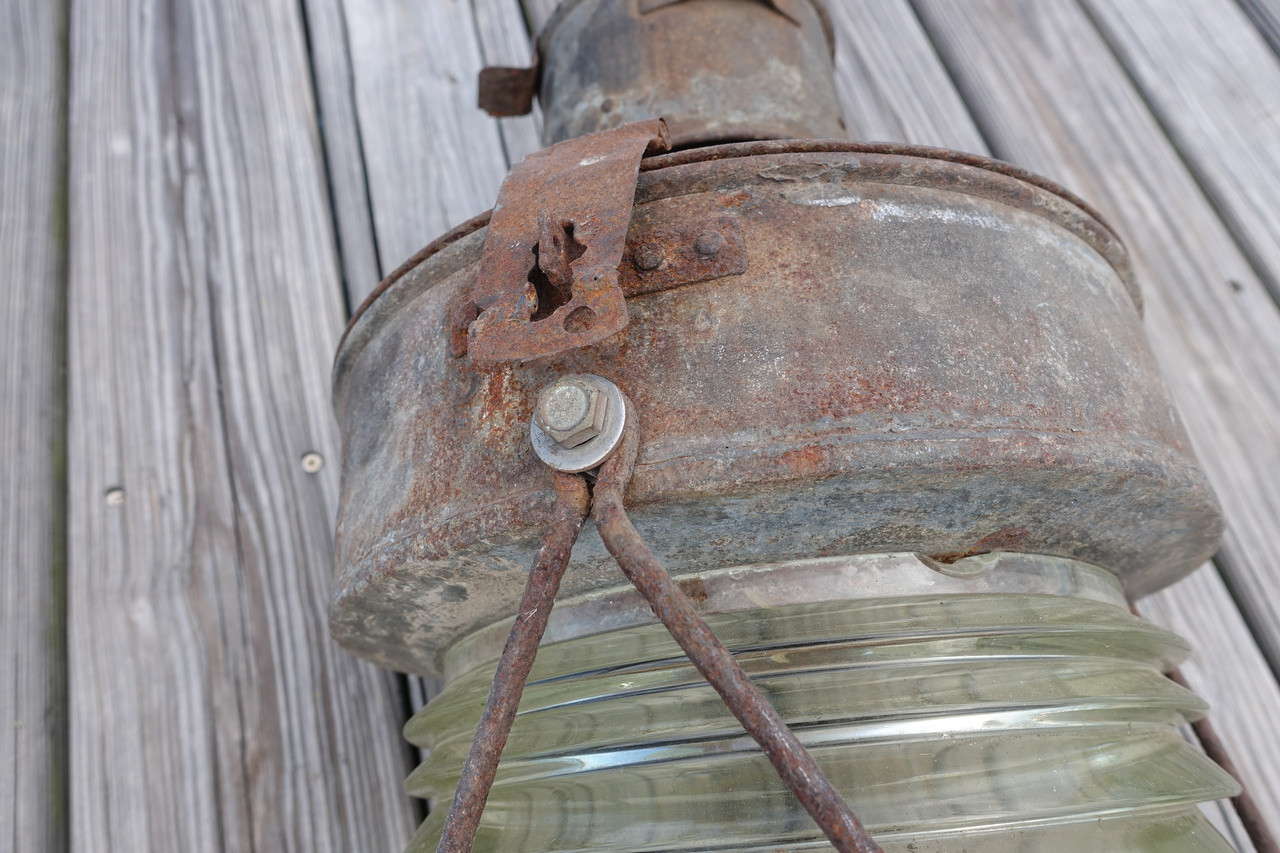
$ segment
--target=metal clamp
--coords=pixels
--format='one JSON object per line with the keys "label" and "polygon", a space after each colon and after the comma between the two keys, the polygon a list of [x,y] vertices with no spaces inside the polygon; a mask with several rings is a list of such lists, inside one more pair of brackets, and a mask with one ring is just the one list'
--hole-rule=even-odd
{"label": "metal clamp", "polygon": [[476,362],[491,363],[541,358],[599,342],[626,328],[628,316],[618,268],[622,260],[641,159],[646,150],[666,150],[669,146],[665,122],[654,119],[572,139],[530,155],[514,167],[503,183],[487,232],[472,299],[479,314],[468,330],[467,352]]}

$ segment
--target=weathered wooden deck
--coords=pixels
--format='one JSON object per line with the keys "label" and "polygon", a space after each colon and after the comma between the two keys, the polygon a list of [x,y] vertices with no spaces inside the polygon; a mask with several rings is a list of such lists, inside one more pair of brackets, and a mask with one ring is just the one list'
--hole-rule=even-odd
{"label": "weathered wooden deck", "polygon": [[[0,24],[0,652],[0,850],[400,850],[420,814],[399,788],[413,761],[398,732],[416,689],[347,656],[328,639],[325,621],[339,441],[328,408],[328,366],[346,314],[387,271],[442,230],[490,206],[508,165],[536,147],[536,117],[493,122],[474,109],[476,70],[484,63],[523,63],[551,1],[431,0],[8,0]],[[1140,608],[1196,645],[1186,676],[1214,705],[1213,718],[1273,827],[1280,816],[1280,307],[1280,0],[828,0],[839,29],[840,86],[851,136],[988,152],[1056,179],[1096,204],[1128,240],[1146,290],[1146,327],[1230,522],[1216,561]],[[307,452],[329,462],[316,474],[303,469]]]}

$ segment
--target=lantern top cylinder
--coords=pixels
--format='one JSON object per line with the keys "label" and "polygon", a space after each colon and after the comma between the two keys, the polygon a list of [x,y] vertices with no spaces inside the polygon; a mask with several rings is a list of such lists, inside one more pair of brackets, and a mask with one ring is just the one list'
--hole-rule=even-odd
{"label": "lantern top cylinder", "polygon": [[559,6],[537,38],[538,63],[531,70],[487,69],[481,80],[481,105],[496,115],[527,112],[535,87],[545,116],[542,137],[544,146],[661,114],[667,121],[676,148],[736,141],[793,138],[844,138],[845,130],[834,86],[834,35],[825,9],[814,0],[568,0]]}

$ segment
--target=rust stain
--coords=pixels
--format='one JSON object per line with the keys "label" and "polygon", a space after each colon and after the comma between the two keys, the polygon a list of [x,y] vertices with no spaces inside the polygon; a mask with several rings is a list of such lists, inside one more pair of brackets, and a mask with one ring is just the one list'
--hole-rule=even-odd
{"label": "rust stain", "polygon": [[931,559],[944,564],[952,564],[965,558],[998,551],[1018,551],[1031,533],[1026,527],[1011,527],[1002,529],[981,538],[971,548],[963,552],[949,552],[929,555]]}

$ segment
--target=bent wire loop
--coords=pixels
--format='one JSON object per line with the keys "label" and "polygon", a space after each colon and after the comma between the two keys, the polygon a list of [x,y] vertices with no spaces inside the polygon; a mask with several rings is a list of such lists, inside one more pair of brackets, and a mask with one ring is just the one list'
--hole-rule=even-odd
{"label": "bent wire loop", "polygon": [[590,513],[607,549],[674,638],[746,730],[757,741],[783,780],[840,853],[883,853],[802,744],[716,636],[631,524],[623,505],[623,494],[632,472],[639,443],[634,412],[628,410],[626,431],[621,447],[600,468],[593,489],[583,475],[553,472],[557,497],[552,519],[536,557],[444,826],[437,853],[468,853],[471,849],[479,823],[530,670],[578,533]]}

